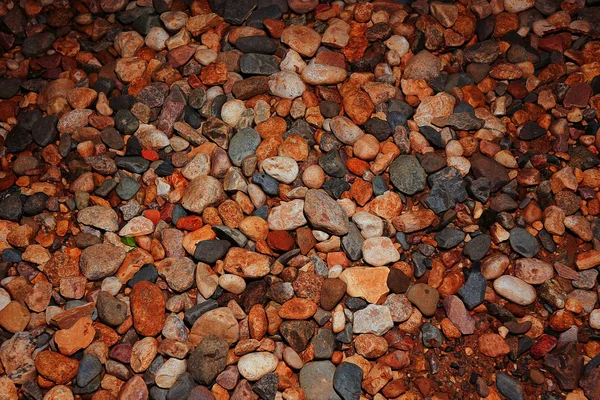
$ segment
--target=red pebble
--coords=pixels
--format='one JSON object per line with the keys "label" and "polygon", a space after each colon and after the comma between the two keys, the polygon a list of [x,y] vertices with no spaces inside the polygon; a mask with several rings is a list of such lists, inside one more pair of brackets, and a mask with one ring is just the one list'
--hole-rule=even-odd
{"label": "red pebble", "polygon": [[544,356],[553,350],[556,345],[558,340],[554,337],[546,334],[543,334],[539,339],[531,348],[530,353],[533,358],[538,359]]}
{"label": "red pebble", "polygon": [[203,226],[203,222],[201,217],[193,215],[189,215],[191,216],[187,216],[179,218],[176,225],[178,229],[190,231],[194,231],[201,228]]}
{"label": "red pebble", "polygon": [[142,150],[142,157],[146,159],[146,160],[153,161],[159,160],[159,157],[157,152],[153,150],[149,149],[147,150]]}

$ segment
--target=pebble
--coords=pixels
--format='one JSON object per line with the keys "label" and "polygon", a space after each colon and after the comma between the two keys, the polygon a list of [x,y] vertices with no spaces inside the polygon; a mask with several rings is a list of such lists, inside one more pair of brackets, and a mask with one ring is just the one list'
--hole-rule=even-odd
{"label": "pebble", "polygon": [[81,252],[80,263],[81,273],[89,280],[98,280],[114,274],[121,265],[124,260],[126,255],[124,250],[120,247],[109,244],[95,244],[95,245],[88,247]]}
{"label": "pebble", "polygon": [[369,304],[368,306],[361,310],[356,311],[354,315],[353,331],[355,334],[366,333],[374,334],[380,336],[384,334],[392,328],[394,324],[393,322],[391,313],[388,307]]}
{"label": "pebble", "polygon": [[510,301],[520,305],[525,306],[532,304],[536,299],[537,295],[535,289],[531,285],[516,277],[508,275],[503,275],[495,280],[493,283],[494,290],[500,295],[504,297]]}
{"label": "pebble", "polygon": [[390,239],[386,237],[373,237],[365,240],[362,245],[362,254],[364,261],[371,265],[377,266],[381,266],[398,261],[400,259],[400,255]]}
{"label": "pebble", "polygon": [[390,166],[390,179],[393,184],[398,190],[407,195],[412,195],[423,190],[426,185],[426,180],[427,176],[421,165],[415,156],[403,155],[395,159],[393,163]]}
{"label": "pebble", "polygon": [[439,291],[428,285],[422,283],[418,283],[409,287],[408,291],[406,293],[408,300],[412,303],[426,316],[431,316],[435,313],[439,299]]}
{"label": "pebble", "polygon": [[355,398],[361,394],[361,387],[360,382],[362,382],[363,376],[363,370],[358,365],[348,362],[342,362],[335,370],[333,378],[333,386],[335,390],[343,400],[347,400]]}
{"label": "pebble", "polygon": [[510,232],[510,236],[509,238],[511,246],[514,250],[516,252],[522,256],[530,258],[538,254],[540,250],[539,244],[536,238],[524,229],[520,228],[513,228]]}
{"label": "pebble", "polygon": [[306,193],[304,203],[304,212],[308,220],[313,227],[335,235],[343,235],[347,233],[349,229],[349,223],[347,214],[339,204],[324,192],[319,190],[310,189]]}
{"label": "pebble", "polygon": [[300,386],[304,391],[306,398],[316,398],[323,397],[325,398],[339,400],[340,398],[334,389],[334,377],[336,370],[335,365],[330,361],[313,361],[304,365],[300,371],[299,376],[299,380]]}
{"label": "pebble", "polygon": [[279,361],[276,356],[271,353],[265,352],[258,352],[247,354],[241,357],[238,362],[238,370],[242,376],[250,381],[257,381],[265,375],[274,371],[277,367]]}
{"label": "pebble", "polygon": [[191,354],[188,362],[187,369],[192,375],[195,380],[200,384],[207,385],[214,381],[217,376],[226,368],[227,364],[226,359],[229,346],[225,340],[213,335],[209,335],[202,339],[198,345]]}

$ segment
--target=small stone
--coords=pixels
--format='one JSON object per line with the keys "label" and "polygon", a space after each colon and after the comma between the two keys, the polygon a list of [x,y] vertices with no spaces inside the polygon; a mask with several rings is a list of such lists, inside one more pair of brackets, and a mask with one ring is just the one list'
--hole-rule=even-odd
{"label": "small stone", "polygon": [[282,71],[270,76],[269,87],[272,94],[275,96],[287,99],[294,99],[301,96],[306,88],[304,83],[300,77],[296,73],[289,71]]}
{"label": "small stone", "polygon": [[520,279],[519,278],[507,275],[503,275],[494,281],[493,286],[496,292],[507,299],[517,304],[524,306],[530,305],[535,301],[537,296],[534,288],[530,285]]}
{"label": "small stone", "polygon": [[407,298],[426,316],[430,316],[434,315],[437,308],[437,304],[439,300],[439,291],[428,285],[422,283],[418,283],[411,286],[406,293]]}
{"label": "small stone", "polygon": [[447,297],[443,300],[443,304],[446,314],[452,323],[460,330],[462,334],[467,335],[474,333],[475,329],[475,321],[468,312],[463,303],[457,296],[452,295]]}
{"label": "small stone", "polygon": [[165,301],[162,292],[158,286],[148,281],[142,281],[134,284],[130,297],[131,312],[133,319],[133,324],[136,330],[141,334],[145,336],[155,336],[160,333],[164,325],[165,317]]}
{"label": "small stone", "polygon": [[525,257],[531,258],[538,254],[540,250],[539,244],[536,238],[524,229],[520,228],[513,228],[510,232],[510,244],[514,251]]}
{"label": "small stone", "polygon": [[216,179],[210,176],[199,176],[191,181],[189,185],[186,188],[181,203],[184,208],[195,213],[202,213],[206,207],[209,207],[217,205],[226,197],[222,184]]}
{"label": "small stone", "polygon": [[300,54],[306,57],[312,57],[315,53],[321,42],[321,36],[313,30],[305,26],[297,25],[291,25],[282,32],[281,41]]}
{"label": "small stone", "polygon": [[424,189],[426,185],[426,180],[427,176],[421,165],[415,156],[401,155],[390,165],[390,180],[397,189],[403,193],[408,195],[412,195]]}
{"label": "small stone", "polygon": [[310,189],[305,196],[304,211],[308,220],[313,227],[335,235],[345,235],[349,229],[349,221],[347,215],[340,205],[323,191]]}
{"label": "small stone", "polygon": [[238,370],[242,376],[250,381],[257,381],[265,375],[274,371],[277,367],[279,360],[273,354],[266,352],[259,352],[247,354],[241,357],[238,362]]}
{"label": "small stone", "polygon": [[97,244],[84,249],[81,254],[80,263],[81,273],[89,280],[98,280],[114,274],[125,259],[125,251],[120,247],[108,244]]}
{"label": "small stone", "polygon": [[353,331],[355,334],[366,333],[374,334],[380,336],[384,334],[392,328],[394,324],[390,310],[385,306],[381,306],[370,304],[365,308],[355,312],[354,317]]}
{"label": "small stone", "polygon": [[228,366],[226,361],[229,344],[224,340],[214,335],[209,335],[203,338],[196,348],[191,354],[188,363],[187,368],[197,382],[203,385],[210,385],[224,369]]}
{"label": "small stone", "polygon": [[369,238],[364,241],[362,245],[362,253],[364,261],[375,266],[381,266],[398,261],[400,259],[400,255],[390,239],[386,237],[375,237],[373,238]]}
{"label": "small stone", "polygon": [[73,354],[78,351],[87,347],[91,344],[94,339],[95,334],[95,330],[92,325],[92,320],[86,316],[78,320],[73,326],[67,329],[63,329],[56,332],[54,336],[54,339],[61,353],[68,356]]}
{"label": "small stone", "polygon": [[425,50],[423,50],[411,58],[407,64],[403,75],[404,79],[421,79],[429,82],[436,78],[439,75],[442,68],[440,59],[429,52]]}
{"label": "small stone", "polygon": [[501,372],[496,375],[496,385],[501,394],[505,396],[510,400],[523,400],[523,388],[521,384],[504,372]]}
{"label": "small stone", "polygon": [[118,326],[124,322],[127,316],[128,305],[122,301],[119,300],[107,292],[101,291],[97,297],[96,306],[98,312],[98,316],[101,321],[111,326]]}
{"label": "small stone", "polygon": [[389,269],[385,267],[354,267],[345,269],[338,278],[347,284],[347,292],[349,296],[358,297],[362,297],[370,303],[376,304],[384,296],[389,292],[387,284]]}
{"label": "small stone", "polygon": [[45,378],[58,384],[65,384],[74,379],[76,376],[79,365],[78,361],[62,355],[58,353],[46,350],[37,354],[35,361],[37,372]]}
{"label": "small stone", "polygon": [[363,370],[358,365],[348,362],[342,362],[336,369],[333,378],[333,386],[338,395],[344,400],[350,400],[355,399],[361,395],[361,383],[363,379]]}

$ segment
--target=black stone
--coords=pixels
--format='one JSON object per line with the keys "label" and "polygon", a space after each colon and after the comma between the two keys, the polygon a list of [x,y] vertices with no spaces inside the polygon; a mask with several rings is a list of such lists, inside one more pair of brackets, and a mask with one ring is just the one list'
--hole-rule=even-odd
{"label": "black stone", "polygon": [[32,135],[34,142],[40,146],[44,147],[58,140],[58,129],[57,131],[58,117],[55,115],[49,115],[38,120],[33,124],[32,129]]}
{"label": "black stone", "polygon": [[174,167],[171,162],[172,161],[164,161],[153,171],[160,177],[166,177],[172,175],[174,171]]}
{"label": "black stone", "polygon": [[254,53],[269,54],[273,54],[277,51],[278,45],[275,41],[270,38],[263,36],[251,36],[239,38],[235,43],[235,47],[244,53]]}
{"label": "black stone", "polygon": [[178,400],[187,398],[190,392],[196,385],[196,384],[192,376],[189,372],[185,372],[178,376],[176,381],[170,389],[168,390],[166,398],[168,400]]}
{"label": "black stone", "polygon": [[348,234],[341,238],[341,247],[351,261],[358,261],[362,256],[362,246],[364,239],[359,229],[355,224],[351,222],[349,226]]}
{"label": "black stone", "polygon": [[217,261],[221,259],[226,255],[228,251],[231,246],[230,242],[226,240],[205,240],[198,242],[194,254],[194,260],[202,262],[209,264],[213,264]]}
{"label": "black stone", "polygon": [[144,264],[134,275],[127,283],[127,286],[131,288],[137,283],[143,281],[148,281],[154,283],[157,281],[159,275],[156,268],[153,264]]}
{"label": "black stone", "polygon": [[252,178],[252,182],[257,185],[260,186],[263,191],[268,195],[273,196],[277,196],[279,193],[279,182],[272,177],[266,174],[257,172],[253,174]]}
{"label": "black stone", "polygon": [[329,175],[338,178],[343,178],[346,172],[346,168],[344,163],[338,151],[336,150],[332,150],[327,153],[319,158],[318,163],[328,176]]}
{"label": "black stone", "polygon": [[10,263],[18,263],[22,261],[22,251],[12,248],[7,248],[2,251],[2,261]]}
{"label": "black stone", "polygon": [[120,132],[124,134],[129,135],[135,133],[139,126],[139,122],[135,116],[128,110],[122,109],[117,111],[114,118],[115,122],[115,128]]}
{"label": "black stone", "polygon": [[252,389],[261,399],[266,400],[274,400],[276,396],[279,383],[279,375],[275,373],[268,373],[262,377],[253,385]]}
{"label": "black stone", "polygon": [[22,52],[25,57],[39,57],[45,54],[47,50],[49,50],[56,39],[56,37],[53,33],[49,32],[44,32],[26,38],[23,42],[22,47]]}
{"label": "black stone", "polygon": [[472,266],[464,286],[460,288],[459,295],[467,309],[471,310],[483,303],[484,299],[487,281],[484,276],[480,273],[479,269],[472,265]]}
{"label": "black stone", "polygon": [[210,299],[198,304],[193,306],[184,312],[184,321],[187,325],[191,327],[195,322],[201,316],[207,312],[215,309],[219,307],[218,301]]}
{"label": "black stone", "polygon": [[476,236],[467,243],[465,245],[463,249],[463,255],[467,256],[471,261],[478,261],[484,258],[490,248],[491,244],[491,237],[485,234],[481,234]]}
{"label": "black stone", "polygon": [[546,134],[546,129],[543,128],[536,123],[532,121],[527,121],[521,129],[519,133],[519,138],[523,140],[528,141],[533,140],[542,136]]}
{"label": "black stone", "polygon": [[271,75],[280,71],[279,68],[279,63],[275,57],[271,55],[252,53],[241,55],[240,60],[240,69],[242,73],[253,75]]}
{"label": "black stone", "polygon": [[20,88],[21,82],[19,78],[0,78],[0,99],[9,99],[17,94]]}
{"label": "black stone", "polygon": [[361,395],[361,385],[363,378],[363,371],[359,366],[353,363],[343,362],[336,368],[333,379],[333,386],[338,395],[344,400],[359,400]]}
{"label": "black stone", "polygon": [[422,341],[425,347],[434,348],[441,347],[444,341],[444,337],[442,331],[428,322],[425,322],[420,328],[422,336]]}
{"label": "black stone", "polygon": [[450,209],[454,208],[456,204],[452,196],[445,188],[438,184],[436,184],[431,190],[429,194],[425,199],[425,202],[428,208],[435,212],[436,214],[440,214]]}
{"label": "black stone", "polygon": [[505,372],[500,372],[496,374],[496,385],[501,394],[505,396],[510,400],[523,400],[523,388],[521,384]]}
{"label": "black stone", "polygon": [[366,132],[376,137],[380,142],[385,140],[391,136],[393,132],[392,128],[388,122],[384,120],[375,117],[368,119],[364,126]]}
{"label": "black stone", "polygon": [[233,245],[239,247],[244,247],[248,240],[239,230],[222,225],[216,225],[212,227],[212,228],[216,235],[220,239],[229,241]]}
{"label": "black stone", "polygon": [[440,132],[432,127],[427,125],[418,127],[422,134],[427,140],[430,143],[435,147],[439,149],[445,148],[445,143],[442,137]]}
{"label": "black stone", "polygon": [[463,241],[466,235],[463,231],[451,227],[447,227],[435,234],[435,239],[438,244],[438,247],[442,249],[447,250],[455,247]]}
{"label": "black stone", "polygon": [[141,186],[137,181],[133,179],[128,177],[124,177],[117,185],[115,190],[118,196],[123,200],[128,200],[132,198],[136,195],[139,190]]}
{"label": "black stone", "polygon": [[339,178],[333,178],[328,180],[323,184],[322,188],[331,196],[336,199],[340,198],[343,192],[350,190],[351,186],[346,180]]}
{"label": "black stone", "polygon": [[387,183],[384,178],[378,175],[373,178],[371,182],[374,196],[378,196],[384,194],[387,190],[388,192],[388,187]]}
{"label": "black stone", "polygon": [[140,174],[144,173],[150,167],[150,162],[144,158],[140,156],[124,156],[126,157],[121,157],[117,159],[116,163],[117,167],[129,172]]}
{"label": "black stone", "polygon": [[362,309],[366,308],[368,304],[364,299],[357,297],[347,297],[344,304],[349,309],[354,312]]}
{"label": "black stone", "polygon": [[76,379],[77,386],[81,387],[85,387],[87,385],[102,372],[102,365],[100,361],[97,357],[92,354],[86,354],[80,361]]}
{"label": "black stone", "polygon": [[12,130],[8,132],[6,136],[5,141],[6,150],[10,153],[14,153],[21,152],[27,149],[29,145],[33,142],[33,138],[31,132],[19,124],[17,124]]}
{"label": "black stone", "polygon": [[6,198],[0,202],[0,219],[18,222],[23,214],[23,206],[20,194],[16,193],[13,193]]}
{"label": "black stone", "polygon": [[427,270],[432,268],[432,264],[431,259],[422,254],[418,252],[414,252],[412,255],[412,259],[414,267],[414,275],[417,279],[423,276]]}
{"label": "black stone", "polygon": [[519,254],[524,257],[530,258],[534,256],[539,253],[540,249],[539,243],[536,238],[527,231],[525,229],[516,227],[511,230],[509,239],[512,249]]}
{"label": "black stone", "polygon": [[471,195],[474,199],[479,201],[485,204],[488,200],[490,195],[490,188],[491,184],[489,179],[483,177],[474,180],[469,184],[468,190]]}
{"label": "black stone", "polygon": [[132,108],[136,101],[134,97],[128,94],[123,94],[118,96],[112,97],[109,101],[109,105],[114,111],[125,110],[129,110]]}
{"label": "black stone", "polygon": [[41,213],[46,207],[46,203],[48,199],[48,195],[42,192],[38,192],[28,197],[23,206],[23,211],[24,215],[29,216],[35,216]]}

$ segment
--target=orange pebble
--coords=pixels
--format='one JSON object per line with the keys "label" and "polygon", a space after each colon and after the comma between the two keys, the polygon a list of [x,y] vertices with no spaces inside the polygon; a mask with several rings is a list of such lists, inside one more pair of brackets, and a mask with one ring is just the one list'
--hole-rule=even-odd
{"label": "orange pebble", "polygon": [[144,211],[144,216],[153,222],[154,225],[158,224],[158,223],[160,220],[160,213],[158,210],[150,209],[152,210],[148,210]]}
{"label": "orange pebble", "polygon": [[160,158],[159,157],[156,151],[152,150],[142,150],[142,157],[150,161],[156,161]]}
{"label": "orange pebble", "polygon": [[176,227],[179,229],[190,231],[194,231],[201,228],[203,226],[203,222],[201,217],[194,215],[190,215],[178,219]]}

